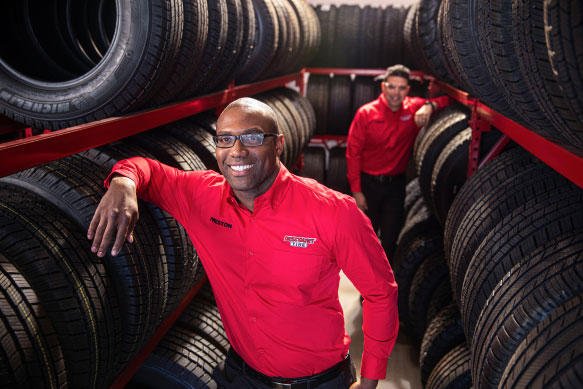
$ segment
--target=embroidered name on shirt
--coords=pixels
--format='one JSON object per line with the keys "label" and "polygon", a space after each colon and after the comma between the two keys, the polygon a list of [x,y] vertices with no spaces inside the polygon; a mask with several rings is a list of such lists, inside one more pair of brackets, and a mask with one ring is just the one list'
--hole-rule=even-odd
{"label": "embroidered name on shirt", "polygon": [[316,240],[316,238],[299,237],[286,235],[283,240],[286,242],[289,242],[290,246],[293,247],[307,248],[309,244],[313,244]]}
{"label": "embroidered name on shirt", "polygon": [[220,226],[225,227],[230,229],[232,228],[232,224],[219,220],[213,217],[210,217],[211,222]]}
{"label": "embroidered name on shirt", "polygon": [[411,115],[404,115],[400,117],[400,120],[403,121],[407,121],[411,119]]}

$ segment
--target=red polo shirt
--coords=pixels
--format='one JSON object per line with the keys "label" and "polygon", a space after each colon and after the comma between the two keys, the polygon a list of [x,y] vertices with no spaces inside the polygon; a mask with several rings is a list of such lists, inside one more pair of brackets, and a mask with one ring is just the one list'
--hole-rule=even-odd
{"label": "red polo shirt", "polygon": [[356,206],[352,198],[331,190],[313,180],[294,176],[283,165],[272,187],[256,199],[253,212],[240,205],[223,176],[213,171],[184,172],[142,157],[118,162],[112,171],[130,178],[136,182],[139,196],[158,205],[174,216],[186,229],[196,248],[213,288],[226,332],[233,348],[249,365],[268,376],[297,377],[316,374],[341,361],[349,350],[350,337],[345,330],[343,312],[338,298],[339,274],[341,268],[364,297],[363,310],[364,347],[361,375],[371,379],[385,378],[387,360],[396,340],[398,329],[397,286],[382,248],[371,227],[369,220]]}
{"label": "red polo shirt", "polygon": [[[348,135],[346,155],[347,163],[347,177],[352,193],[361,192],[360,172],[376,175],[397,175],[405,172],[412,151],[412,147],[419,130],[414,121],[414,113],[428,100],[418,97],[405,97],[400,109],[394,112],[389,107],[383,93],[379,98],[359,108],[351,124]],[[451,99],[447,96],[428,99],[435,103],[439,109],[449,105]]]}

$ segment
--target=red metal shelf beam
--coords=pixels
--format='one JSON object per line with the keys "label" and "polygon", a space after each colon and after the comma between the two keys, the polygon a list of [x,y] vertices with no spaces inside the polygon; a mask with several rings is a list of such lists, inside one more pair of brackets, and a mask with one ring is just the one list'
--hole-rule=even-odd
{"label": "red metal shelf beam", "polygon": [[197,114],[207,110],[223,106],[240,97],[252,95],[294,82],[300,85],[300,74],[298,73],[246,85],[234,86],[219,92],[195,98],[184,102],[176,103],[159,108],[118,117],[114,117],[30,137],[7,142],[0,144],[0,177],[22,170],[55,160],[99,146]]}
{"label": "red metal shelf beam", "polygon": [[[579,187],[583,189],[583,158],[546,139],[527,128],[495,111],[478,100],[470,97],[468,94],[438,80],[433,80],[439,89],[461,103],[473,109],[471,124],[473,130],[484,131],[487,124],[496,128],[526,150]],[[496,149],[485,158],[483,162],[488,160],[491,156],[500,151],[503,145],[499,143]],[[503,138],[500,143],[509,142]]]}

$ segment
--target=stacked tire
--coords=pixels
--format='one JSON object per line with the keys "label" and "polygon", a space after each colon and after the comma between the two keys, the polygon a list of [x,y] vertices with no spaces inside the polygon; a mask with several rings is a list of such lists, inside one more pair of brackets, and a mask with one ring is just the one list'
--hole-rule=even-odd
{"label": "stacked tire", "polygon": [[245,83],[298,71],[315,55],[320,39],[320,26],[315,11],[303,0],[151,0],[136,4],[128,0],[88,1],[82,4],[55,1],[38,3],[10,1],[0,6],[0,30],[6,43],[0,50],[0,113],[36,129],[58,129],[189,98],[222,89],[232,81]]}

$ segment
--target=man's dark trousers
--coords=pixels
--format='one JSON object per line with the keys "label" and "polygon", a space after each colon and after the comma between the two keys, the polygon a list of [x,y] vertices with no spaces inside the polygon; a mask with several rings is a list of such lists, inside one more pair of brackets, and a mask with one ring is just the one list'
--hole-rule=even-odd
{"label": "man's dark trousers", "polygon": [[361,173],[361,188],[366,200],[368,208],[366,213],[370,220],[375,231],[379,235],[383,247],[391,264],[396,249],[397,241],[399,234],[404,222],[404,205],[406,182],[406,178],[404,174],[393,176],[377,176]]}

